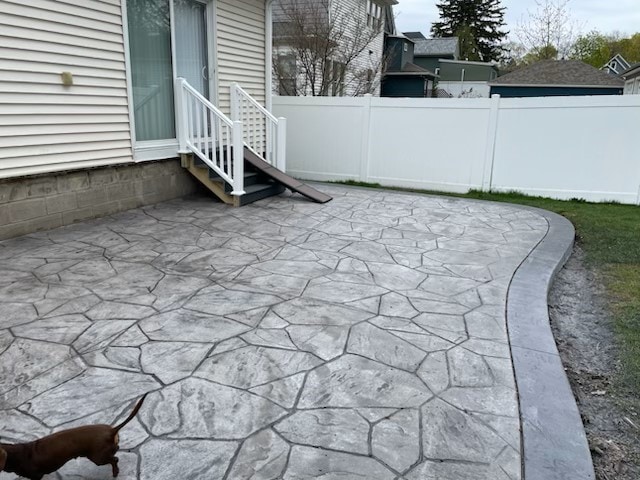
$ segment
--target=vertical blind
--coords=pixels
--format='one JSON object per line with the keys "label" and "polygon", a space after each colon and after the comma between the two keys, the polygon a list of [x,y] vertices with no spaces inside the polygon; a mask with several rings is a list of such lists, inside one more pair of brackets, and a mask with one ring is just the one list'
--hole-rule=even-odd
{"label": "vertical blind", "polygon": [[206,4],[195,0],[175,0],[174,8],[175,22],[176,64],[177,75],[184,78],[197,90],[207,98],[209,98],[209,68],[207,54]]}

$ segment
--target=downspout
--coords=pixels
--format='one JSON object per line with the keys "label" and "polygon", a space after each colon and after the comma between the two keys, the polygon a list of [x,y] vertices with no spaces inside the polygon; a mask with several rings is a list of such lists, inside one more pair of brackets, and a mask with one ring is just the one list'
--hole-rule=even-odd
{"label": "downspout", "polygon": [[273,27],[272,22],[273,18],[272,11],[274,0],[267,0],[266,4],[265,27],[265,88],[266,90],[265,95],[266,109],[270,112],[272,111],[273,73],[272,71],[273,67]]}

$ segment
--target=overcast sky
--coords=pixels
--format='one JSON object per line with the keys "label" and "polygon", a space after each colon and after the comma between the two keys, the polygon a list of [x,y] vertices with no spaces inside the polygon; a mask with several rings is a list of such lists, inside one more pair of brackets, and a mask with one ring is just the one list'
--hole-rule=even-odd
{"label": "overcast sky", "polygon": [[[580,25],[581,31],[585,33],[592,30],[598,30],[603,33],[618,31],[624,34],[632,34],[640,31],[640,0],[570,0],[569,7],[573,17]],[[399,0],[399,4],[394,7],[397,16],[396,23],[399,32],[408,31],[421,31],[428,37],[432,22],[438,20],[437,0]],[[512,32],[527,10],[535,10],[536,5],[535,0],[502,0],[502,5],[507,8],[505,16],[508,30]]]}

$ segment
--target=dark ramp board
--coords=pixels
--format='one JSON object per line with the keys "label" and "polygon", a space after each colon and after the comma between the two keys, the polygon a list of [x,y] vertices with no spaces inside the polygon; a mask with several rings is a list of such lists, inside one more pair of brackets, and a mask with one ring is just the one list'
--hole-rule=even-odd
{"label": "dark ramp board", "polygon": [[318,203],[325,203],[333,199],[332,197],[313,188],[289,176],[283,172],[272,166],[263,160],[249,149],[245,147],[244,152],[244,159],[258,170],[289,189],[298,193]]}

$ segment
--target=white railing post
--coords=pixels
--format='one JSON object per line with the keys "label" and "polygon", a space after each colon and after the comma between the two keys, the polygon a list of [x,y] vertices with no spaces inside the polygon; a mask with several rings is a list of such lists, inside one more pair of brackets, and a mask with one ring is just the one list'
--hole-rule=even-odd
{"label": "white railing post", "polygon": [[179,76],[175,81],[174,86],[175,109],[176,123],[176,134],[178,139],[179,147],[178,154],[185,154],[190,153],[187,147],[187,119],[188,115],[186,110],[187,108],[185,98],[184,84],[185,80]]}
{"label": "white railing post", "polygon": [[233,190],[230,195],[240,196],[244,194],[244,153],[243,130],[243,124],[239,121],[234,121],[233,124],[232,136],[233,160]]}
{"label": "white railing post", "polygon": [[230,114],[233,121],[241,121],[240,114],[241,116],[240,107],[238,87],[238,83],[233,82],[230,87],[231,110]]}
{"label": "white railing post", "polygon": [[283,172],[286,172],[286,168],[287,132],[286,133],[287,125],[287,120],[283,117],[279,117],[278,119],[276,137],[276,168]]}

